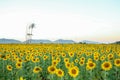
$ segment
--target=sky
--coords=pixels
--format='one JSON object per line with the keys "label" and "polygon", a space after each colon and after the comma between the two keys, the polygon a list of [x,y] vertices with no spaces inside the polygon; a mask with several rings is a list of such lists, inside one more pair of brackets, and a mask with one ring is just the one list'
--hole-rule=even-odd
{"label": "sky", "polygon": [[28,26],[33,23],[35,24],[35,28],[33,30],[33,34],[32,38],[35,39],[48,39],[53,41],[59,39],[70,39],[75,41],[78,42],[82,40],[89,40],[103,42],[110,42],[119,41],[120,39],[120,0],[0,0],[0,38],[16,39],[18,40],[25,41],[26,29],[26,27],[30,27]]}

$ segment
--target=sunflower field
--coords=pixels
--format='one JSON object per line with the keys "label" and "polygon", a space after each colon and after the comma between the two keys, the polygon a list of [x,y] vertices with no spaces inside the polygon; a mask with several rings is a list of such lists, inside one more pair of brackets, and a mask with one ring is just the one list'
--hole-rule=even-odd
{"label": "sunflower field", "polygon": [[120,80],[120,45],[114,44],[0,44],[0,80]]}

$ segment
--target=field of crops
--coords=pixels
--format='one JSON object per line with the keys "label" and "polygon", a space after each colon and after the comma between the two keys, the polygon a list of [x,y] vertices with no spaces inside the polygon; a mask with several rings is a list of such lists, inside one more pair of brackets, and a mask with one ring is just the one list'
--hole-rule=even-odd
{"label": "field of crops", "polygon": [[0,44],[0,80],[120,80],[120,45],[110,44],[85,44],[26,44]]}

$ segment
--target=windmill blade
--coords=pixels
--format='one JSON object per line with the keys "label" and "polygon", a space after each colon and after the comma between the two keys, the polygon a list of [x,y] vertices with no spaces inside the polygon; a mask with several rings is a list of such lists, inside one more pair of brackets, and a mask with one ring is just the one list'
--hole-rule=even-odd
{"label": "windmill blade", "polygon": [[31,27],[33,29],[35,26],[35,24],[33,23],[29,26],[29,30]]}
{"label": "windmill blade", "polygon": [[33,23],[31,24],[30,24],[28,28],[26,26],[26,40],[27,42],[25,43],[31,43],[32,36],[33,36],[32,32],[34,27],[35,27],[35,24]]}
{"label": "windmill blade", "polygon": [[31,23],[31,27],[34,28],[35,26],[34,22],[32,25]]}

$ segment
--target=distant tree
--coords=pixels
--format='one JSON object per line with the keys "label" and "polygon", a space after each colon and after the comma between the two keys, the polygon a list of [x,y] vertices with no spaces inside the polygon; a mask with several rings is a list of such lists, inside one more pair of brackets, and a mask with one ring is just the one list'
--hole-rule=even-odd
{"label": "distant tree", "polygon": [[120,44],[120,41],[118,41],[114,43],[119,44]]}
{"label": "distant tree", "polygon": [[86,44],[86,42],[79,42],[79,44]]}
{"label": "distant tree", "polygon": [[82,44],[82,42],[79,42],[79,44]]}

